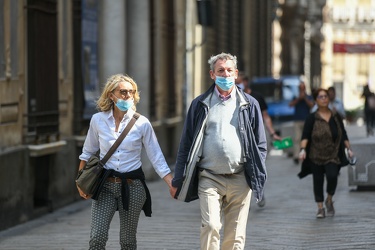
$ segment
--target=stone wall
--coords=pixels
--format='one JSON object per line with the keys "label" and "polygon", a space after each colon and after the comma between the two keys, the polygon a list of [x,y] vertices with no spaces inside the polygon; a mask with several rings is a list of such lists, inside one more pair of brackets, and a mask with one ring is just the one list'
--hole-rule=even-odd
{"label": "stone wall", "polygon": [[33,172],[28,163],[28,151],[26,147],[19,147],[10,149],[0,152],[0,214],[0,230],[7,228],[11,226],[25,222],[32,218],[33,208]]}
{"label": "stone wall", "polygon": [[0,179],[0,230],[8,228],[27,221],[54,210],[80,199],[76,189],[74,180],[77,172],[78,164],[78,154],[79,150],[74,139],[66,140],[66,145],[60,149],[57,153],[38,156],[31,156],[30,149],[26,146],[19,147],[0,152],[0,168],[1,172]]}

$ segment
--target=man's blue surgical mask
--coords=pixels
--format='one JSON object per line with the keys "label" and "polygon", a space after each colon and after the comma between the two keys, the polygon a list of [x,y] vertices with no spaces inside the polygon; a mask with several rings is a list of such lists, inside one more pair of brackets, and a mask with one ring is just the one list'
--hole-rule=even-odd
{"label": "man's blue surgical mask", "polygon": [[134,102],[133,99],[124,100],[119,98],[118,97],[116,104],[117,107],[122,111],[126,111],[133,106]]}
{"label": "man's blue surgical mask", "polygon": [[233,77],[226,77],[216,76],[216,78],[215,82],[218,87],[224,91],[229,91],[227,90],[231,89],[235,82],[235,78]]}

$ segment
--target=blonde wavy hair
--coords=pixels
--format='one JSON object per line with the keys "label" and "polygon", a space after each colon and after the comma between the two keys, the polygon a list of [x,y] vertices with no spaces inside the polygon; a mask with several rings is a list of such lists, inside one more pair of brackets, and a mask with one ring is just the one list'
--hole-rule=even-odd
{"label": "blonde wavy hair", "polygon": [[135,92],[133,95],[134,100],[134,104],[132,107],[133,110],[136,110],[136,104],[139,103],[140,98],[138,88],[136,83],[132,78],[127,75],[120,74],[116,74],[111,76],[107,79],[107,81],[99,98],[96,103],[97,109],[100,111],[109,111],[114,108],[114,103],[110,98],[111,93],[113,93],[119,85],[120,82],[126,82],[130,83],[133,87],[133,89]]}

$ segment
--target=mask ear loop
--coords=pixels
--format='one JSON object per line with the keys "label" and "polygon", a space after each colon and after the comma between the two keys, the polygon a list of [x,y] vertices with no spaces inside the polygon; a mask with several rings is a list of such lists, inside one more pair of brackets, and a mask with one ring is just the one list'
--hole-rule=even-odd
{"label": "mask ear loop", "polygon": [[[117,100],[122,99],[122,98],[117,97],[112,91],[111,93],[112,95],[116,97]],[[116,101],[112,99],[111,99],[114,103]]]}
{"label": "mask ear loop", "polygon": [[114,98],[111,98],[111,95],[115,96],[118,100],[119,98],[112,92],[110,92],[110,95],[108,97],[113,103],[115,106],[117,101],[114,100]]}
{"label": "mask ear loop", "polygon": [[108,96],[108,100],[109,99],[113,102],[114,102],[113,98],[110,96],[114,94],[113,93],[109,93],[111,94]]}

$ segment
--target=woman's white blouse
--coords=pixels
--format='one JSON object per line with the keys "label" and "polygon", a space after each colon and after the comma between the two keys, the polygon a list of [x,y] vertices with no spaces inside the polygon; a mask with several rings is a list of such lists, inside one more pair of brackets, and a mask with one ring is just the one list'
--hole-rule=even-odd
{"label": "woman's white blouse", "polygon": [[[147,118],[141,115],[122,142],[111,157],[109,159],[105,165],[105,169],[111,169],[123,173],[132,171],[140,168],[142,164],[141,159],[141,155],[142,145],[145,148],[147,155],[151,162],[157,174],[162,178],[171,172],[169,167],[166,162],[151,124]],[[100,112],[93,115],[90,122],[90,126],[84,143],[82,153],[78,159],[86,161],[95,153],[100,149],[100,158],[102,159],[110,148],[114,143],[129,122],[135,112],[134,110],[130,109],[125,115],[119,126],[118,132],[115,132],[115,121],[112,111],[104,112]]]}

